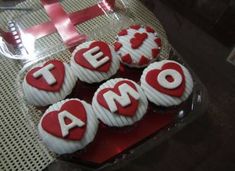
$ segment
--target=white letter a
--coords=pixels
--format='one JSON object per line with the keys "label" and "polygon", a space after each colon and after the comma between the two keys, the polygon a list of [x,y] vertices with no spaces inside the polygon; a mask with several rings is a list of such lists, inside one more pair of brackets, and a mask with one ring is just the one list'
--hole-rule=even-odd
{"label": "white letter a", "polygon": [[[78,118],[76,117],[72,114],[67,111],[63,111],[59,113],[58,116],[59,121],[61,129],[62,135],[64,137],[68,135],[69,134],[69,130],[77,126],[77,127],[81,127],[85,125],[85,123]],[[72,122],[70,124],[66,124],[65,122],[65,118],[67,118],[71,120]]]}

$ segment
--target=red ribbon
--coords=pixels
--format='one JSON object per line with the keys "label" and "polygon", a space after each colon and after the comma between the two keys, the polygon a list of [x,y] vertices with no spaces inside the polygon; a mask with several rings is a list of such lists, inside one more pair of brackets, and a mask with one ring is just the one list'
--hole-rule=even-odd
{"label": "red ribbon", "polygon": [[41,2],[51,20],[51,21],[34,26],[25,30],[24,29],[24,33],[30,34],[34,36],[36,40],[45,36],[53,33],[57,31],[60,35],[61,36],[63,41],[67,46],[71,46],[80,41],[86,40],[86,36],[82,34],[79,34],[74,26],[82,23],[86,21],[94,18],[104,14],[106,10],[112,10],[115,4],[115,0],[104,0],[100,3],[82,10],[68,14],[64,11],[61,5],[58,1],[59,0],[41,0]]}

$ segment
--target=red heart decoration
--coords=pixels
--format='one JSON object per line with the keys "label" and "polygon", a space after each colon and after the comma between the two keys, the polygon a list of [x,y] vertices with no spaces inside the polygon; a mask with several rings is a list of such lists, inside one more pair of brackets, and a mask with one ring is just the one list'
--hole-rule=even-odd
{"label": "red heart decoration", "polygon": [[156,44],[160,47],[162,46],[162,42],[160,38],[157,38],[154,40]]}
{"label": "red heart decoration", "polygon": [[125,29],[121,30],[118,34],[118,36],[124,36],[128,34],[128,31]]}
{"label": "red heart decoration", "polygon": [[130,54],[127,54],[123,56],[122,55],[121,59],[124,63],[131,64],[132,63],[132,59]]}
{"label": "red heart decoration", "polygon": [[[86,130],[86,127],[87,117],[85,109],[83,105],[80,101],[75,100],[71,100],[63,104],[59,111],[53,111],[49,113],[46,114],[41,123],[43,129],[50,134],[51,134],[57,137],[68,140],[81,140],[83,137]],[[63,111],[66,111],[70,113],[85,123],[85,125],[81,127],[75,127],[70,129],[68,135],[64,137],[62,135],[61,127],[59,122],[58,115],[58,114]],[[67,118],[65,118],[65,124],[67,124],[71,123],[71,120]]]}
{"label": "red heart decoration", "polygon": [[[96,41],[92,43],[91,43],[89,47],[90,48],[85,48],[81,49],[76,53],[75,58],[76,63],[77,63],[82,66],[88,69],[97,71],[102,72],[108,72],[110,68],[112,60],[112,54],[109,47],[105,42],[100,41]],[[107,56],[109,59],[109,61],[108,61],[99,67],[98,68],[94,68],[85,58],[83,54],[89,50],[97,46],[101,49],[100,50],[103,54],[103,56]]]}
{"label": "red heart decoration", "polygon": [[154,58],[158,57],[158,56],[160,52],[160,50],[156,48],[155,48],[153,49],[152,50],[152,57]]}
{"label": "red heart decoration", "polygon": [[131,46],[133,49],[137,49],[138,48],[142,45],[146,38],[147,39],[148,38],[148,34],[146,33],[135,33],[133,38],[130,40]]}
{"label": "red heart decoration", "polygon": [[[177,97],[181,97],[185,90],[185,78],[184,73],[180,65],[179,65],[175,63],[170,62],[165,64],[164,64],[161,69],[162,70],[154,69],[152,70],[147,73],[146,78],[147,83],[153,87],[155,89],[163,93],[168,95]],[[160,72],[167,69],[172,69],[177,71],[182,77],[182,82],[177,88],[173,89],[166,89],[168,88],[163,87],[158,83],[157,78]],[[171,77],[167,79],[170,81],[173,81]]]}
{"label": "red heart decoration", "polygon": [[115,42],[114,45],[115,50],[116,52],[120,50],[120,49],[123,45],[119,42]]}
{"label": "red heart decoration", "polygon": [[[135,85],[132,82],[125,80],[117,83],[116,84],[113,88],[106,88],[102,90],[98,93],[97,98],[98,103],[108,110],[109,110],[108,104],[107,103],[104,97],[104,94],[109,91],[111,90],[112,91],[119,95],[121,95],[119,90],[119,86],[125,83],[126,84],[127,84],[135,90],[137,91],[137,89]],[[135,115],[138,108],[139,102],[139,101],[135,99],[131,96],[129,94],[130,101],[131,99],[131,104],[125,107],[122,107],[117,101],[116,104],[118,110],[118,114],[123,115],[121,116],[131,117]]]}
{"label": "red heart decoration", "polygon": [[133,25],[129,27],[136,30],[139,30],[141,27],[141,25]]}
{"label": "red heart decoration", "polygon": [[149,26],[147,26],[146,29],[147,32],[151,33],[155,33],[155,30]]}
{"label": "red heart decoration", "polygon": [[147,65],[150,61],[147,57],[143,56],[141,56],[139,63],[140,66],[145,65]]}
{"label": "red heart decoration", "polygon": [[[65,68],[63,62],[57,60],[53,60],[53,61],[46,62],[42,67],[37,67],[30,70],[26,76],[26,81],[32,86],[38,89],[47,91],[56,92],[60,91],[61,88],[64,82],[65,72]],[[37,77],[39,78],[35,78],[34,79],[33,74],[42,68],[50,64],[53,64],[54,66],[55,67],[51,70],[50,71],[52,75],[53,75],[56,80],[56,83],[52,85],[50,85],[48,84],[43,76]]]}

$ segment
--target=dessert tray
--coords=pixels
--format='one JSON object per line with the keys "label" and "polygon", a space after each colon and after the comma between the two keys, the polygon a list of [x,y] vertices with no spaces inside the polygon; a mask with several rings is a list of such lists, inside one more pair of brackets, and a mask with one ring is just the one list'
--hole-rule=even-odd
{"label": "dessert tray", "polygon": [[[158,20],[139,0],[131,0],[124,2],[121,0],[106,0],[98,1],[92,0],[84,1],[80,0],[62,1],[51,1],[43,0],[33,1],[27,0],[17,5],[17,8],[24,8],[28,11],[6,11],[1,13],[0,18],[0,60],[2,65],[0,70],[1,82],[1,105],[0,126],[1,136],[0,144],[2,151],[0,165],[1,170],[43,170],[51,163],[56,161],[67,161],[77,164],[79,169],[88,170],[100,170],[105,169],[110,170],[118,168],[154,147],[193,121],[199,116],[205,112],[208,102],[206,88],[169,43],[164,29]],[[172,60],[177,62],[188,69],[191,74],[193,83],[193,89],[190,96],[178,105],[167,107],[161,107],[157,106],[150,101],[146,107],[146,114],[138,121],[130,125],[122,127],[111,127],[103,122],[99,122],[96,134],[92,142],[83,148],[69,154],[57,154],[46,145],[38,130],[38,125],[43,115],[48,108],[48,104],[40,107],[31,104],[26,99],[24,89],[22,85],[27,72],[40,63],[55,60],[69,63],[74,51],[78,45],[94,40],[99,41],[103,41],[112,46],[117,39],[117,34],[124,29],[129,28],[134,26],[138,26],[142,27],[149,26],[150,30],[154,29],[161,40],[160,44],[160,49],[157,61]],[[86,83],[80,79],[76,83],[72,91],[65,99],[78,98],[92,105],[92,99],[99,86],[104,83],[107,79],[101,81],[101,83]],[[121,78],[130,79],[140,86],[141,75],[146,67],[135,68],[124,65],[126,61],[122,61],[118,70],[110,79]]]}

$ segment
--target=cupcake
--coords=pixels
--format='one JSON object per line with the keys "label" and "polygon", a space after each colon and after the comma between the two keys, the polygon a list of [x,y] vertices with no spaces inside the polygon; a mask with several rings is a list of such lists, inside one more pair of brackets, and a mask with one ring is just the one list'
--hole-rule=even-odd
{"label": "cupcake", "polygon": [[95,94],[92,100],[92,106],[95,113],[100,120],[105,124],[111,127],[118,127],[129,126],[140,120],[145,115],[148,106],[148,102],[146,97],[143,91],[139,85],[132,81],[127,79],[118,78],[116,79],[112,79],[102,84],[95,93]]}
{"label": "cupcake", "polygon": [[90,41],[82,44],[76,47],[72,54],[71,65],[73,71],[76,76],[82,81],[88,83],[95,83],[103,81],[109,78],[114,75],[118,71],[120,64],[119,59],[113,47],[102,41]]}
{"label": "cupcake", "polygon": [[117,36],[116,41],[114,44],[115,48],[115,50],[118,54],[120,58],[121,62],[131,67],[137,67],[137,68],[146,66],[150,63],[158,58],[160,53],[161,45],[161,40],[158,36],[158,35],[154,29],[148,26],[145,27],[140,25],[133,25],[128,28],[120,31]]}
{"label": "cupcake", "polygon": [[63,62],[56,60],[51,60],[51,61],[40,63],[27,72],[24,78],[22,85],[24,96],[27,102],[28,103],[37,106],[46,106],[57,102],[63,99],[72,92],[72,90],[76,83],[77,79],[74,75],[69,65]]}
{"label": "cupcake", "polygon": [[149,101],[159,106],[169,107],[171,106],[178,105],[184,101],[189,97],[192,92],[193,88],[193,80],[191,75],[189,71],[182,65],[174,61],[170,60],[164,60],[162,61],[153,63],[146,68],[143,72],[142,76],[141,77],[141,86],[145,93]]}
{"label": "cupcake", "polygon": [[78,99],[68,99],[57,103],[49,107],[46,111],[42,117],[38,126],[39,135],[42,140],[47,146],[50,150],[58,154],[63,154],[72,153],[78,150],[82,149],[91,142],[92,142],[96,134],[98,127],[98,120],[94,114],[91,105],[85,102]]}

